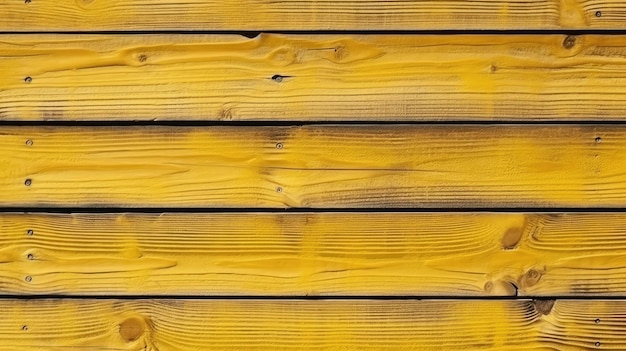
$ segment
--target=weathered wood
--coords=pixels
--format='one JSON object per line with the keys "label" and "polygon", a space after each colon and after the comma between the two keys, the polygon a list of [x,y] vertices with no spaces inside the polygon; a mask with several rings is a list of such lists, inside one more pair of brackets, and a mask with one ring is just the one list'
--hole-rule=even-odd
{"label": "weathered wood", "polygon": [[510,300],[506,301],[469,301],[447,300],[401,301],[333,300],[327,301],[259,300],[177,300],[0,300],[0,308],[3,312],[0,328],[4,351],[45,350],[157,350],[161,351],[232,350],[326,350],[330,351],[363,350],[451,350],[505,350],[509,351],[548,350],[570,351],[606,349],[623,350],[626,346],[625,327],[626,301],[559,300],[555,301]]}
{"label": "weathered wood", "polygon": [[545,207],[626,207],[626,127],[621,125],[403,125],[314,125],[295,127],[62,127],[5,127],[0,134],[0,206],[217,207],[264,207],[353,208],[408,207],[438,208]]}
{"label": "weathered wood", "polygon": [[3,20],[0,25],[0,31],[33,31],[148,30],[327,30],[373,30],[488,29],[624,29],[626,5],[619,1],[601,0],[540,0],[536,1],[514,0],[488,0],[484,1],[444,0],[423,1],[415,0],[361,0],[357,1],[341,0],[295,0],[285,1],[255,0],[203,1],[153,0],[130,1],[116,0],[0,0],[0,6],[3,10]]}
{"label": "weathered wood", "polygon": [[267,120],[325,120],[329,121],[352,120],[418,121],[439,120],[624,120],[626,113],[626,36],[502,35],[388,35],[384,36],[350,35],[313,36],[299,35],[261,35],[252,39],[231,35],[1,35],[0,43],[0,120],[32,121],[53,120]]}
{"label": "weathered wood", "polygon": [[538,296],[626,295],[626,259],[623,254],[626,243],[626,214],[611,213],[533,214],[489,213],[330,213],[306,214],[238,213],[206,214],[167,213],[163,214],[0,214],[0,294],[129,295],[256,295],[272,296],[357,295]]}

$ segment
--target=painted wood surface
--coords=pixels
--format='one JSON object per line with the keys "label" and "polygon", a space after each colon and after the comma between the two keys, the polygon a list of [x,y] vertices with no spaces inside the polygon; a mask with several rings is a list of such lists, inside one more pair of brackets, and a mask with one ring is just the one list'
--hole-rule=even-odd
{"label": "painted wood surface", "polygon": [[604,207],[624,208],[626,200],[626,127],[619,125],[315,125],[291,127],[189,127],[151,126],[99,127],[4,127],[0,136],[0,207],[24,206],[178,207],[309,208],[383,208]]}
{"label": "painted wood surface", "polygon": [[362,350],[505,350],[509,351],[546,350],[572,351],[587,350],[623,350],[626,346],[626,337],[623,331],[626,326],[626,301],[556,300],[460,301],[456,300],[392,301],[345,300],[318,301],[272,300],[14,300],[0,300],[3,316],[0,320],[0,336],[3,340],[3,351],[85,349],[97,351],[124,350],[194,351],[199,350],[326,350],[331,351]]}
{"label": "painted wood surface", "polygon": [[535,1],[513,0],[487,0],[483,1],[443,0],[424,1],[414,0],[391,0],[387,1],[367,0],[354,1],[344,0],[294,0],[282,1],[260,0],[214,0],[200,1],[152,0],[129,1],[117,0],[0,0],[0,6],[3,10],[3,20],[0,25],[0,31],[38,31],[183,30],[251,30],[258,31],[281,30],[400,30],[465,29],[483,30],[488,29],[624,29],[626,4],[616,0],[539,0]]}
{"label": "painted wood surface", "polygon": [[0,121],[138,120],[269,121],[431,121],[591,120],[624,121],[626,117],[626,37],[606,35],[567,36],[563,35],[281,35],[264,34],[253,38],[233,35],[0,35]]}
{"label": "painted wood surface", "polygon": [[484,213],[176,213],[150,214],[0,214],[0,294],[124,295],[265,296],[388,296],[392,295],[415,296],[590,296],[626,294],[626,259],[623,254],[626,247],[626,215],[619,213],[555,213],[534,214]]}

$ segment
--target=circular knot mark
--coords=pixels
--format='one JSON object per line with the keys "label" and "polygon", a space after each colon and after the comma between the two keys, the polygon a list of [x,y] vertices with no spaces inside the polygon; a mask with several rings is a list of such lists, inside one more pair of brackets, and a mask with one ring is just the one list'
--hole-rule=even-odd
{"label": "circular knot mark", "polygon": [[145,323],[142,319],[135,317],[131,317],[122,322],[119,326],[119,332],[121,336],[125,341],[130,342],[134,341],[140,338],[143,334],[145,330]]}
{"label": "circular knot mark", "polygon": [[524,230],[525,229],[516,227],[514,228],[509,228],[506,232],[501,239],[501,245],[504,250],[510,250],[516,248],[522,237]]}
{"label": "circular knot mark", "polygon": [[569,49],[573,48],[575,46],[576,42],[576,37],[572,35],[568,35],[564,40],[562,44],[564,48]]}
{"label": "circular knot mark", "polygon": [[549,315],[555,303],[555,300],[551,299],[537,299],[539,300],[534,300],[533,303],[537,312],[541,315]]}

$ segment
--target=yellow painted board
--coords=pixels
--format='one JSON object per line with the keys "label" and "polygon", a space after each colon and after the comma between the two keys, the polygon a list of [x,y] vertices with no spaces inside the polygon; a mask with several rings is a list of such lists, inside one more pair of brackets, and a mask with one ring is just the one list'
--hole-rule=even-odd
{"label": "yellow painted board", "polygon": [[459,350],[542,351],[624,350],[626,346],[626,300],[492,300],[488,301],[454,300],[391,301],[387,300],[188,300],[181,299],[111,300],[38,299],[30,300],[2,299],[0,305],[4,317],[0,319],[0,334],[4,351],[109,350],[157,350],[162,351],[231,350],[272,351],[302,350],[355,351],[359,350],[455,351]]}
{"label": "yellow painted board", "polygon": [[144,0],[131,2],[119,0],[0,0],[0,6],[3,10],[3,19],[0,31],[44,31],[181,30],[251,30],[255,31],[280,30],[401,30],[466,29],[482,30],[487,29],[625,29],[626,5],[619,0],[540,0],[536,1],[512,0],[489,0],[477,2],[462,0],[435,0],[431,1],[405,0],[380,1],[376,0],[296,0],[282,1],[260,0],[212,0],[202,1]]}
{"label": "yellow painted board", "polygon": [[62,294],[75,295],[317,296],[545,296],[624,296],[626,292],[626,215],[619,213],[251,213],[73,214],[0,214],[0,295]]}
{"label": "yellow painted board", "polygon": [[287,35],[264,34],[253,38],[233,35],[70,35],[0,35],[0,121],[142,120],[265,121],[451,121],[495,120],[504,121],[626,120],[626,36],[598,35],[569,36],[557,35]]}
{"label": "yellow painted board", "polygon": [[626,127],[621,125],[588,125],[345,125],[200,127],[162,126],[87,127],[43,126],[3,127],[0,136],[0,207],[67,206],[131,207],[302,208],[393,208],[594,207],[623,208],[626,204]]}

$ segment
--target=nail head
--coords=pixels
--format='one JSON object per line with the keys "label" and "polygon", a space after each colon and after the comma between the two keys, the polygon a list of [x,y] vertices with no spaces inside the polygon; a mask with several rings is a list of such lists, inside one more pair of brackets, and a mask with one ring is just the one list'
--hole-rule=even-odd
{"label": "nail head", "polygon": [[276,149],[281,149],[283,148],[283,144],[281,143],[277,143],[276,145]]}
{"label": "nail head", "polygon": [[279,194],[280,193],[283,191],[282,187],[277,187],[276,190]]}
{"label": "nail head", "polygon": [[34,255],[32,254],[28,254],[27,256],[28,260],[34,260]]}
{"label": "nail head", "polygon": [[31,83],[32,81],[32,77],[28,76],[23,80],[27,83]]}
{"label": "nail head", "polygon": [[602,12],[600,11],[596,11],[595,14],[596,17],[601,17],[602,16]]}
{"label": "nail head", "polygon": [[32,180],[30,179],[26,179],[24,183],[26,187],[27,186],[31,186],[32,182]]}
{"label": "nail head", "polygon": [[595,140],[596,143],[600,143],[602,141],[601,137],[596,137]]}
{"label": "nail head", "polygon": [[34,231],[30,229],[28,231],[27,229],[27,234],[28,236],[32,236],[34,235]]}

